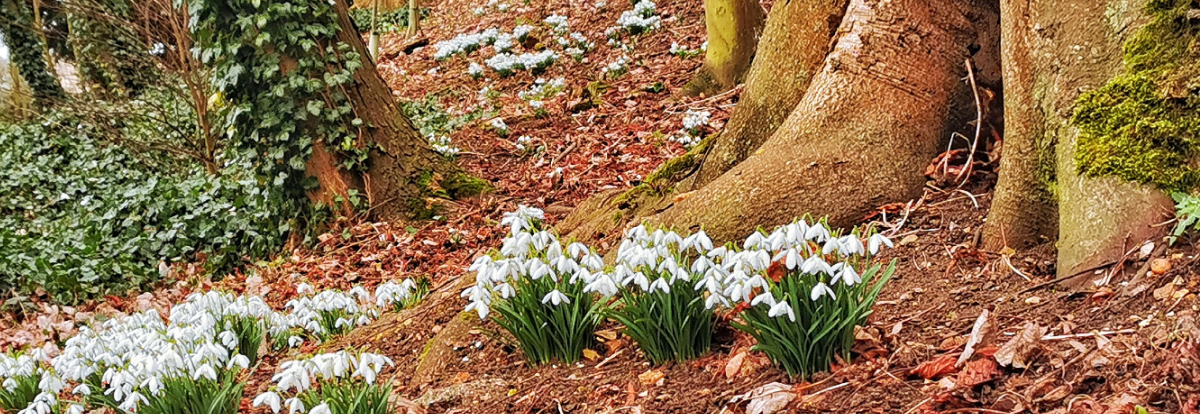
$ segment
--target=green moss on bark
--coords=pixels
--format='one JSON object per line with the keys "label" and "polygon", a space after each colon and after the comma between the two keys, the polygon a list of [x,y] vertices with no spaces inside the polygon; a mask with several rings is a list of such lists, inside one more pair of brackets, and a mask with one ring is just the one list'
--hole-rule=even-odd
{"label": "green moss on bark", "polygon": [[442,182],[442,184],[449,196],[455,199],[460,199],[479,195],[491,191],[492,187],[486,180],[478,178],[466,173],[459,172],[453,174],[447,179]]}
{"label": "green moss on bark", "polygon": [[1072,121],[1080,130],[1075,158],[1080,174],[1092,176],[1114,175],[1136,182],[1155,185],[1166,190],[1185,191],[1196,188],[1200,182],[1200,169],[1195,161],[1200,151],[1200,38],[1200,24],[1187,16],[1193,0],[1150,0],[1145,6],[1151,21],[1124,43],[1124,57],[1125,71],[1100,88],[1083,94],[1077,101]]}

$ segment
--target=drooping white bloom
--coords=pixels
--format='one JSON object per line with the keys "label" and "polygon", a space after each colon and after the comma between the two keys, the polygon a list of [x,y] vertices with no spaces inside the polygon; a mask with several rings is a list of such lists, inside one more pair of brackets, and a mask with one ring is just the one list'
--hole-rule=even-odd
{"label": "drooping white bloom", "polygon": [[570,304],[570,299],[560,291],[556,289],[544,296],[541,302],[544,304],[549,303],[555,306],[565,303]]}
{"label": "drooping white bloom", "polygon": [[768,312],[768,316],[773,317],[777,317],[787,315],[790,321],[794,322],[796,321],[794,312],[788,301],[784,300],[785,301],[780,301],[776,304],[772,306]]}
{"label": "drooping white bloom", "polygon": [[252,403],[255,408],[265,404],[271,409],[273,413],[279,413],[281,406],[281,398],[277,393],[268,391],[256,396]]}
{"label": "drooping white bloom", "polygon": [[876,233],[870,237],[868,242],[869,248],[869,252],[873,255],[877,254],[880,249],[881,245],[885,245],[890,248],[894,247],[893,243],[890,239],[879,233]]}
{"label": "drooping white bloom", "polygon": [[832,289],[823,282],[820,282],[816,285],[815,285],[811,293],[811,300],[815,301],[823,296],[827,295],[831,298],[836,300],[836,297]]}

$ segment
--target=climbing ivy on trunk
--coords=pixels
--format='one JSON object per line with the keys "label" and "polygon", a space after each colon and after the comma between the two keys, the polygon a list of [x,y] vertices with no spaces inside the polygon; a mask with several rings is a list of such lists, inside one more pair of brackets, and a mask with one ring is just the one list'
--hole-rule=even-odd
{"label": "climbing ivy on trunk", "polygon": [[21,0],[0,0],[0,33],[9,49],[12,62],[16,65],[21,76],[31,88],[35,102],[39,107],[47,107],[51,102],[64,98],[65,93],[58,81],[49,69],[46,61],[42,42],[33,29],[33,19],[30,11]]}

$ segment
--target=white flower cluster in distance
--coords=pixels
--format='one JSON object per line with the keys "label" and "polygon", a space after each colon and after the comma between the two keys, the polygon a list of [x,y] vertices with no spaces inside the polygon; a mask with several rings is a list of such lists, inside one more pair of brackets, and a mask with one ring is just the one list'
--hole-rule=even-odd
{"label": "white flower cluster in distance", "polygon": [[439,136],[429,135],[428,139],[433,150],[444,156],[451,157],[456,156],[461,150],[453,145],[449,137],[445,136]]}
{"label": "white flower cluster in distance", "polygon": [[525,151],[528,145],[532,142],[532,138],[526,135],[522,135],[517,138],[514,144],[515,148],[520,151]]}
{"label": "white flower cluster in distance", "polygon": [[[286,406],[290,414],[307,412],[311,414],[332,413],[326,400],[314,407],[305,407],[298,394],[318,387],[321,382],[334,382],[344,380],[361,380],[369,384],[374,384],[379,373],[387,366],[394,366],[394,362],[386,356],[370,353],[362,353],[356,356],[343,350],[333,353],[324,353],[315,355],[309,358],[287,361],[280,364],[280,371],[272,377],[276,391],[268,391],[256,396],[252,402],[253,407],[267,406],[275,413],[279,413]],[[293,393],[291,397],[283,399],[280,393]]]}
{"label": "white flower cluster in distance", "polygon": [[641,0],[634,5],[633,10],[622,12],[617,21],[619,27],[631,33],[638,33],[658,28],[662,25],[660,16],[656,15],[656,4],[651,0]]}
{"label": "white flower cluster in distance", "polygon": [[557,32],[560,34],[566,34],[569,30],[569,24],[568,17],[555,14],[553,14],[543,20],[544,23],[550,26]]}
{"label": "white flower cluster in distance", "polygon": [[699,129],[709,123],[711,116],[710,112],[706,111],[699,111],[688,109],[684,114],[682,121],[682,128],[677,134],[669,136],[668,140],[677,142],[687,147],[693,146],[699,143],[702,138],[701,133]]}
{"label": "white flower cluster in distance", "polygon": [[490,126],[499,133],[508,133],[508,128],[502,118],[495,118],[490,122]]}
{"label": "white flower cluster in distance", "polygon": [[[572,243],[564,249],[554,232],[538,229],[536,224],[545,219],[542,210],[521,205],[515,212],[505,213],[500,225],[510,227],[510,234],[504,239],[497,258],[487,255],[481,256],[472,263],[468,270],[477,273],[475,285],[465,290],[461,295],[470,302],[464,310],[476,312],[482,320],[490,313],[490,305],[495,297],[506,299],[514,296],[517,292],[513,286],[521,279],[528,278],[535,280],[549,278],[557,283],[581,284],[588,285],[596,281],[596,275],[602,275],[603,259],[582,243]],[[544,296],[541,302],[554,306],[570,302],[570,298],[556,288]]]}
{"label": "white flower cluster in distance", "polygon": [[545,69],[559,59],[558,54],[551,50],[547,49],[542,51],[534,53],[524,53],[517,55],[506,53],[500,53],[486,60],[485,64],[501,75],[506,76],[521,70],[527,70],[532,71]]}
{"label": "white flower cluster in distance", "polygon": [[469,53],[482,47],[493,43],[500,34],[499,30],[494,28],[490,28],[481,32],[466,34],[460,34],[449,40],[439,42],[432,45],[436,49],[434,57],[439,60],[445,59],[459,53]]}
{"label": "white flower cluster in distance", "polygon": [[565,86],[565,78],[556,78],[548,81],[543,78],[538,78],[530,88],[526,90],[518,92],[518,97],[526,101],[550,98],[562,91]]}
{"label": "white flower cluster in distance", "polygon": [[468,66],[467,73],[474,78],[478,78],[483,76],[484,67],[472,61]]}
{"label": "white flower cluster in distance", "polygon": [[602,75],[619,76],[625,73],[627,69],[628,60],[626,56],[620,56],[615,61],[611,62],[601,69]]}

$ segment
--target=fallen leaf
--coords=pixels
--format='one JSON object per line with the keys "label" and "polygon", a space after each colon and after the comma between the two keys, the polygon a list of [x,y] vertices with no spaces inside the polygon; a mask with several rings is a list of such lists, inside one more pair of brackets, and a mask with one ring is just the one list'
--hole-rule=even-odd
{"label": "fallen leaf", "polygon": [[606,340],[615,340],[617,337],[617,332],[613,330],[601,330],[595,332],[595,335]]}
{"label": "fallen leaf", "polygon": [[595,351],[591,349],[585,349],[582,351],[584,358],[585,358],[591,361],[592,361],[596,360],[599,356],[599,354]]}
{"label": "fallen leaf", "polygon": [[639,380],[641,384],[646,386],[657,385],[662,385],[663,380],[664,382],[665,374],[660,370],[648,370],[643,373],[638,375]]}
{"label": "fallen leaf", "polygon": [[727,363],[725,367],[726,378],[731,379],[735,378],[740,371],[746,356],[745,350],[733,356]]}
{"label": "fallen leaf", "polygon": [[453,379],[454,383],[462,383],[468,381],[471,377],[469,373],[465,372],[458,372],[454,377]]}
{"label": "fallen leaf", "polygon": [[898,245],[903,246],[911,244],[917,242],[918,238],[918,236],[914,234],[910,234],[902,238]]}
{"label": "fallen leaf", "polygon": [[953,373],[957,371],[956,365],[957,357],[954,355],[945,355],[935,359],[921,363],[917,367],[913,369],[911,373],[919,376],[925,379],[929,379]]}
{"label": "fallen leaf", "polygon": [[1176,289],[1175,285],[1172,283],[1167,283],[1167,284],[1153,291],[1153,297],[1158,300],[1164,300],[1170,298],[1174,293]]}
{"label": "fallen leaf", "polygon": [[992,380],[998,375],[998,368],[996,362],[990,359],[979,359],[967,363],[959,374],[956,383],[960,386],[969,389]]}
{"label": "fallen leaf", "polygon": [[747,414],[771,414],[781,410],[796,397],[791,385],[783,384],[778,382],[774,382],[759,387],[747,394],[745,398],[749,400],[746,410]]}
{"label": "fallen leaf", "polygon": [[955,365],[957,368],[962,366],[974,355],[976,348],[988,345],[992,338],[993,334],[992,324],[989,317],[990,313],[987,309],[984,309],[977,319],[969,336],[963,352],[958,359]]}
{"label": "fallen leaf", "polygon": [[1033,322],[1027,322],[1023,329],[1015,336],[997,350],[994,356],[996,361],[1003,366],[1011,366],[1020,369],[1028,368],[1028,358],[1032,352],[1037,348],[1041,339],[1046,333],[1047,329]]}

